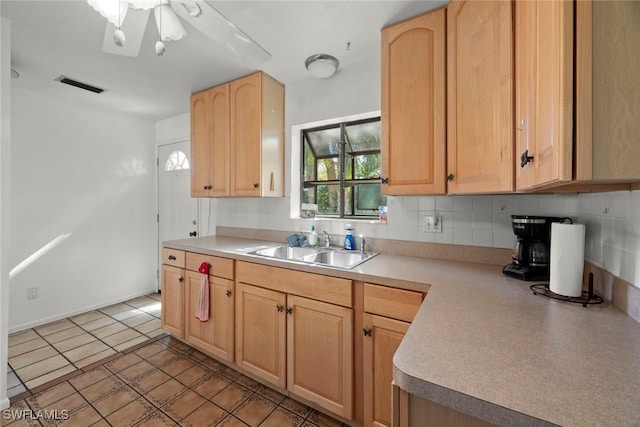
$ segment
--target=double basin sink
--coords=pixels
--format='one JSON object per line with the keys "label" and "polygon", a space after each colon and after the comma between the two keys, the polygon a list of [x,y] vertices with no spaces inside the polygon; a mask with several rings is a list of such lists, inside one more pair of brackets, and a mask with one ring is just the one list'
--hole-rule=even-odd
{"label": "double basin sink", "polygon": [[337,248],[313,247],[291,247],[284,245],[280,246],[275,246],[249,252],[246,254],[288,261],[293,261],[344,269],[351,269],[358,265],[375,256],[378,253],[368,252],[350,251]]}

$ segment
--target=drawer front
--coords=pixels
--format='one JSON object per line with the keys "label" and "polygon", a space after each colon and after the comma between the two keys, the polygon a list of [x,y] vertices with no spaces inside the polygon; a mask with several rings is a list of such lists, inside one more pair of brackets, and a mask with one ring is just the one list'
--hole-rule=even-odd
{"label": "drawer front", "polygon": [[174,266],[180,268],[185,268],[185,251],[169,248],[162,248],[162,263],[165,265],[169,265]]}
{"label": "drawer front", "polygon": [[234,260],[230,259],[197,253],[191,252],[186,252],[186,270],[197,271],[202,263],[205,262],[210,265],[210,275],[233,280],[234,278]]}
{"label": "drawer front", "polygon": [[411,322],[423,301],[423,294],[420,292],[406,290],[366,283],[364,284],[364,311],[370,313],[405,321]]}
{"label": "drawer front", "polygon": [[269,266],[239,261],[236,263],[237,281],[270,289],[277,291],[335,304],[350,308],[353,306],[352,299],[352,284],[351,280]]}

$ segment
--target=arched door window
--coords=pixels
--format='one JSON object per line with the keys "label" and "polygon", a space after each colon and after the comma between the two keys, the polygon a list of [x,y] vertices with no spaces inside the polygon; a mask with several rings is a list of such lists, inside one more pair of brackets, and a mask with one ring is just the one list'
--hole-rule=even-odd
{"label": "arched door window", "polygon": [[169,156],[166,162],[164,170],[168,172],[174,171],[185,170],[189,170],[190,166],[189,161],[185,153],[181,151],[173,151]]}

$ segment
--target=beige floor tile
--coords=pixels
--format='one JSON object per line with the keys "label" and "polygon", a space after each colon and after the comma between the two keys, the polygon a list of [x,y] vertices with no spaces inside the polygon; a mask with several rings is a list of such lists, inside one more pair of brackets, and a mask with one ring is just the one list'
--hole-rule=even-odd
{"label": "beige floor tile", "polygon": [[144,395],[144,397],[159,407],[163,407],[175,399],[187,389],[184,385],[173,379],[171,379],[163,383]]}
{"label": "beige floor tile", "polygon": [[110,371],[103,367],[98,367],[75,378],[69,380],[69,383],[78,390],[82,390],[89,386],[94,384],[104,379],[113,375]]}
{"label": "beige floor tile", "polygon": [[33,379],[68,365],[70,366],[69,362],[61,355],[56,355],[16,370],[16,373],[21,379],[25,383]]}
{"label": "beige floor tile", "polygon": [[290,411],[303,418],[305,418],[311,413],[312,409],[309,407],[287,396],[279,405]]}
{"label": "beige floor tile", "polygon": [[88,406],[89,404],[80,394],[76,392],[69,395],[55,402],[50,403],[50,404],[42,409],[50,412],[55,411],[59,413],[66,409],[70,414],[78,411],[82,408]]}
{"label": "beige floor tile", "polygon": [[76,392],[69,382],[64,382],[60,384],[26,399],[27,402],[31,408],[35,410],[39,409],[43,409],[60,400]]}
{"label": "beige floor tile", "polygon": [[77,370],[73,365],[68,364],[60,368],[46,373],[46,374],[25,382],[25,386],[30,390],[31,390],[50,381],[52,381]]}
{"label": "beige floor tile", "polygon": [[243,422],[237,418],[232,415],[228,415],[223,421],[216,426],[217,427],[246,427],[247,425]]}
{"label": "beige floor tile", "polygon": [[96,310],[88,312],[75,316],[74,316],[69,319],[78,325],[83,325],[90,322],[108,317],[104,314]]}
{"label": "beige floor tile", "polygon": [[79,368],[83,368],[96,362],[102,360],[107,357],[117,353],[116,350],[109,348],[105,349],[105,350],[78,361],[74,362],[74,365]]}
{"label": "beige floor tile", "polygon": [[217,426],[220,421],[221,421],[229,414],[221,408],[210,402],[205,402],[205,404],[201,406],[180,422],[180,426],[191,427],[210,427]]}
{"label": "beige floor tile", "polygon": [[132,328],[134,327],[150,321],[156,319],[156,318],[146,313],[142,313],[135,316],[125,319],[121,320],[121,322]]}
{"label": "beige floor tile", "polygon": [[242,375],[236,379],[235,382],[253,391],[255,391],[259,388],[261,384],[254,380],[244,375]]}
{"label": "beige floor tile", "polygon": [[147,295],[146,296],[146,297],[157,301],[161,301],[161,294],[159,293],[151,293]]}
{"label": "beige floor tile", "polygon": [[104,338],[114,334],[128,329],[128,327],[121,323],[117,322],[94,330],[93,329],[92,334],[98,338],[103,340]]}
{"label": "beige floor tile", "polygon": [[155,370],[140,378],[135,379],[127,381],[128,384],[137,391],[142,394],[146,394],[162,384],[170,380],[172,378],[165,373],[159,370]]}
{"label": "beige floor tile", "polygon": [[74,363],[86,358],[102,352],[110,348],[109,346],[100,341],[97,340],[84,345],[65,352],[62,354],[69,360]]}
{"label": "beige floor tile", "polygon": [[140,397],[134,390],[127,386],[121,386],[113,392],[91,403],[93,406],[102,416],[106,417],[121,408]]}
{"label": "beige floor tile", "polygon": [[143,359],[139,356],[134,353],[130,353],[108,363],[104,366],[112,372],[115,373],[119,372],[129,367],[142,361]]}
{"label": "beige floor tile", "polygon": [[185,390],[185,391],[161,409],[174,420],[179,421],[186,417],[205,403],[207,401],[202,396],[190,390]]}
{"label": "beige floor tile", "polygon": [[143,398],[139,396],[138,398],[127,404],[109,415],[106,419],[112,426],[125,427],[132,426],[156,411],[156,407],[152,405]]}
{"label": "beige floor tile", "polygon": [[107,395],[114,392],[119,388],[125,385],[120,379],[114,376],[109,376],[97,382],[84,388],[82,392],[83,397],[91,403],[102,398]]}
{"label": "beige floor tile", "polygon": [[194,387],[194,390],[200,394],[207,399],[211,399],[227,387],[231,382],[229,379],[217,373],[210,373],[203,382],[201,382]]}
{"label": "beige floor tile", "polygon": [[171,376],[174,377],[187,370],[194,366],[195,366],[195,362],[192,361],[186,358],[181,358],[172,362],[161,367],[162,370]]}
{"label": "beige floor tile", "polygon": [[82,333],[84,334],[53,344],[53,345],[57,350],[61,352],[65,352],[87,344],[93,342],[97,341],[97,339],[91,335],[87,333]]}
{"label": "beige floor tile", "polygon": [[12,346],[8,348],[8,355],[9,359],[22,354],[50,345],[42,338],[36,338],[31,340],[19,343]]}
{"label": "beige floor tile", "polygon": [[182,354],[175,351],[171,349],[165,349],[152,356],[148,357],[146,360],[158,367],[161,367],[174,361],[180,358],[185,358]]}
{"label": "beige floor tile", "polygon": [[54,356],[59,354],[57,350],[50,346],[46,346],[20,355],[9,359],[9,363],[10,363],[13,369],[19,369],[29,365]]}
{"label": "beige floor tile", "polygon": [[161,303],[158,301],[153,301],[155,302],[142,306],[138,308],[143,311],[156,317],[159,317],[161,314]]}
{"label": "beige floor tile", "polygon": [[271,401],[277,404],[279,404],[284,400],[286,396],[279,392],[271,388],[264,385],[259,386],[255,392]]}
{"label": "beige floor tile", "polygon": [[233,415],[235,416],[250,426],[257,427],[277,406],[276,404],[257,394],[253,394],[238,407],[233,411]]}
{"label": "beige floor tile", "polygon": [[149,340],[150,338],[144,335],[139,337],[115,346],[114,349],[120,352],[123,352],[128,349],[135,346],[143,343]]}
{"label": "beige floor tile", "polygon": [[134,317],[144,313],[143,311],[133,307],[129,307],[128,310],[118,313],[114,314],[112,317],[120,321]]}
{"label": "beige floor tile", "polygon": [[70,415],[68,419],[56,425],[56,427],[61,426],[68,427],[90,427],[100,427],[96,423],[100,422],[102,419],[101,415],[91,406],[85,406],[74,412],[69,414]]}
{"label": "beige floor tile", "polygon": [[76,325],[66,318],[62,320],[50,323],[34,328],[35,331],[42,336],[47,336],[57,332],[59,332],[72,327]]}
{"label": "beige floor tile", "polygon": [[121,313],[121,312],[129,310],[131,307],[128,305],[123,303],[120,303],[99,309],[99,311],[110,316],[113,316],[114,314]]}
{"label": "beige floor tile", "polygon": [[134,380],[142,377],[156,370],[157,368],[151,364],[143,360],[118,372],[117,376],[127,383]]}
{"label": "beige floor tile", "polygon": [[161,320],[159,319],[154,319],[147,322],[141,324],[134,327],[138,332],[145,334],[147,333],[161,328]]}
{"label": "beige floor tile", "polygon": [[108,316],[104,315],[100,313],[103,317],[91,321],[80,325],[80,326],[87,331],[92,331],[112,324],[116,322],[116,320]]}
{"label": "beige floor tile", "polygon": [[165,333],[165,331],[161,329],[157,329],[144,334],[150,338],[152,338],[156,337]]}
{"label": "beige floor tile", "polygon": [[307,418],[307,422],[313,423],[313,425],[320,427],[341,427],[342,423],[320,412],[313,410]]}
{"label": "beige floor tile", "polygon": [[9,335],[8,340],[9,347],[40,337],[32,328],[27,330],[23,331],[12,334]]}
{"label": "beige floor tile", "polygon": [[217,405],[230,412],[231,412],[253,393],[252,391],[234,383],[232,383],[212,398],[211,401]]}
{"label": "beige floor tile", "polygon": [[156,301],[152,299],[145,296],[141,296],[143,297],[139,297],[132,300],[126,301],[126,304],[130,305],[137,308],[156,302]]}
{"label": "beige floor tile", "polygon": [[176,426],[175,422],[166,415],[160,411],[156,411],[136,425],[136,427],[167,427]]}
{"label": "beige floor tile", "polygon": [[302,425],[305,419],[281,407],[277,407],[266,419],[261,425],[265,427],[298,427]]}
{"label": "beige floor tile", "polygon": [[105,343],[113,347],[136,338],[140,337],[141,335],[140,333],[132,329],[127,328],[127,329],[109,336],[102,339]]}
{"label": "beige floor tile", "polygon": [[157,342],[154,342],[146,346],[135,351],[135,355],[136,354],[145,359],[154,355],[161,351],[166,350],[166,346]]}
{"label": "beige floor tile", "polygon": [[54,333],[47,336],[46,339],[49,343],[53,344],[86,333],[84,330],[79,327],[75,325],[67,329]]}
{"label": "beige floor tile", "polygon": [[190,387],[203,381],[211,372],[207,369],[199,365],[195,365],[175,376],[176,379],[185,385]]}

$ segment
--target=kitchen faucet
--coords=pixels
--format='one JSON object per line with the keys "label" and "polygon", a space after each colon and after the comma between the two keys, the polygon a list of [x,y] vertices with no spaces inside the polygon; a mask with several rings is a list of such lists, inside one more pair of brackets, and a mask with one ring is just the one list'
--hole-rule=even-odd
{"label": "kitchen faucet", "polygon": [[359,235],[360,250],[360,254],[363,255],[365,254],[365,245],[366,241],[362,234]]}
{"label": "kitchen faucet", "polygon": [[323,230],[325,244],[325,248],[330,248],[331,244],[331,240],[329,234],[325,231],[327,230]]}

